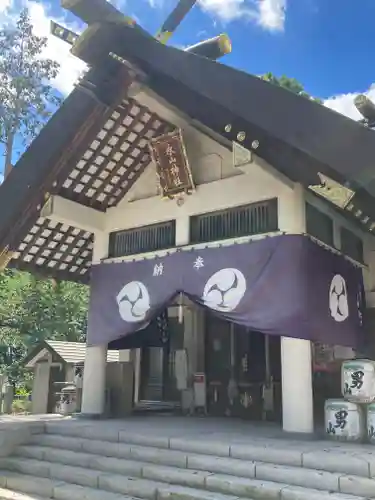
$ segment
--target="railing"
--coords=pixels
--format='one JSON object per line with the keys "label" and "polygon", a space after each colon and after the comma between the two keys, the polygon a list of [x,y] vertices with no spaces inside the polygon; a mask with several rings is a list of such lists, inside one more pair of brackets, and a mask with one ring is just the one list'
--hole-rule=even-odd
{"label": "railing", "polygon": [[109,249],[109,257],[113,258],[130,255],[133,255],[175,247],[175,221],[171,220],[163,223],[150,225],[128,230],[114,232],[110,234]]}
{"label": "railing", "polygon": [[192,244],[205,242],[222,240],[230,238],[254,235],[259,234],[278,231],[278,213],[277,198],[221,211],[212,212],[191,217],[190,222],[190,242]]}

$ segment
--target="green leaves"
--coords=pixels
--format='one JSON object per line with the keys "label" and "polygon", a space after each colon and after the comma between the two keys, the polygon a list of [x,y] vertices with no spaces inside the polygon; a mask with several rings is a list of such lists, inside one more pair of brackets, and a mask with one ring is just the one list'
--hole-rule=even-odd
{"label": "green leaves", "polygon": [[12,270],[7,270],[0,275],[0,372],[7,373],[13,383],[18,383],[23,379],[24,373],[22,365],[22,360],[28,351],[39,342],[46,339],[50,339],[70,341],[85,341],[87,321],[88,295],[88,287],[68,282],[60,282],[56,284],[49,280],[39,279],[29,274]]}
{"label": "green leaves", "polygon": [[312,100],[319,103],[322,103],[322,99],[314,98],[307,93],[304,89],[303,85],[299,81],[294,78],[290,78],[284,75],[277,77],[270,72],[268,72],[260,77],[260,78],[273,84],[284,88],[292,92],[301,96]]}
{"label": "green leaves", "polygon": [[0,29],[0,141],[5,144],[6,153],[5,166],[7,170],[12,160],[14,143],[16,137],[20,138],[23,145],[27,146],[31,140],[35,137],[51,114],[61,102],[49,82],[58,75],[59,65],[56,61],[44,57],[43,53],[47,44],[47,38],[34,35],[28,11],[24,8],[15,24],[6,26]]}

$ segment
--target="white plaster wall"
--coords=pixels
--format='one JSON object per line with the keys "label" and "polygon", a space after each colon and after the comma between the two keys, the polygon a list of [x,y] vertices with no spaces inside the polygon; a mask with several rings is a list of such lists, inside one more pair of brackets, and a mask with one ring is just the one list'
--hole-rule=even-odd
{"label": "white plaster wall", "polygon": [[131,350],[127,349],[128,350],[120,350],[119,353],[119,362],[130,362],[131,360]]}
{"label": "white plaster wall", "polygon": [[253,156],[253,161],[247,169],[246,174],[233,166],[232,151],[197,128],[197,124],[178,112],[149,91],[144,91],[137,95],[137,100],[154,111],[161,117],[182,130],[190,166],[197,189],[193,194],[187,197],[185,202],[180,208],[175,201],[162,200],[157,190],[157,181],[155,165],[150,164],[119,205],[107,211],[105,225],[105,232],[121,230],[176,219],[176,245],[187,244],[189,235],[186,231],[188,218],[193,215],[232,207],[276,197],[288,196],[291,191],[291,183],[284,179],[263,161]]}
{"label": "white plaster wall", "polygon": [[[159,195],[145,199],[130,201],[126,197],[118,206],[107,211],[106,220],[106,231],[110,232],[176,219],[177,223],[194,215],[269,199],[275,197],[289,197],[292,188],[254,162],[249,169],[249,173],[205,183],[198,186],[196,191],[191,195],[186,197],[185,202],[182,206],[178,206],[175,201],[162,199]],[[146,183],[146,179],[139,178],[138,184]]]}
{"label": "white plaster wall", "polygon": [[[224,147],[204,133],[198,131],[195,123],[165,102],[160,97],[155,95],[150,91],[146,89],[137,95],[137,101],[151,109],[161,117],[181,130],[183,135],[189,161],[195,183],[198,185],[238,175],[241,173],[232,166],[232,153],[228,149]],[[125,200],[139,200],[157,195],[157,181],[155,165],[150,164],[142,175],[140,181],[136,182],[127,195]]]}
{"label": "white plaster wall", "polygon": [[[209,137],[199,132],[193,127],[184,122],[182,132],[192,174],[195,184],[199,185],[235,176],[241,175],[241,172],[233,166],[231,151],[219,144]],[[135,183],[126,196],[126,201],[132,201],[157,196],[158,193],[157,184],[156,166],[152,163],[147,166],[139,181]]]}

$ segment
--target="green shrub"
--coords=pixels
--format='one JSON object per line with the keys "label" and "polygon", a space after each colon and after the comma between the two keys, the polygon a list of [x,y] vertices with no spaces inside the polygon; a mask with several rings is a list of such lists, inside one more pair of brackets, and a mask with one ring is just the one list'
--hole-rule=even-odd
{"label": "green shrub", "polygon": [[27,399],[17,399],[13,401],[12,408],[12,412],[15,414],[21,414],[30,413],[31,411],[31,403],[32,402]]}

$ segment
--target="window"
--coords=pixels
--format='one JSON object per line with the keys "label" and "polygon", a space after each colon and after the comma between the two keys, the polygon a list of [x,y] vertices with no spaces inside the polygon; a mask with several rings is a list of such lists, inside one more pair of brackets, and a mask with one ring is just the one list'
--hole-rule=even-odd
{"label": "window", "polygon": [[306,232],[312,236],[325,243],[333,247],[333,220],[326,213],[322,212],[309,203],[306,203]]}
{"label": "window", "polygon": [[109,258],[132,255],[170,248],[175,246],[175,220],[158,224],[150,225],[128,230],[114,232],[110,234],[109,249]]}
{"label": "window", "polygon": [[341,249],[342,253],[346,255],[359,262],[364,262],[364,256],[363,243],[362,239],[355,234],[349,230],[341,226],[340,232],[341,238]]}
{"label": "window", "polygon": [[197,243],[222,240],[237,237],[273,232],[278,230],[278,214],[277,199],[274,199],[262,202],[204,214],[197,215],[190,218],[190,243]]}

